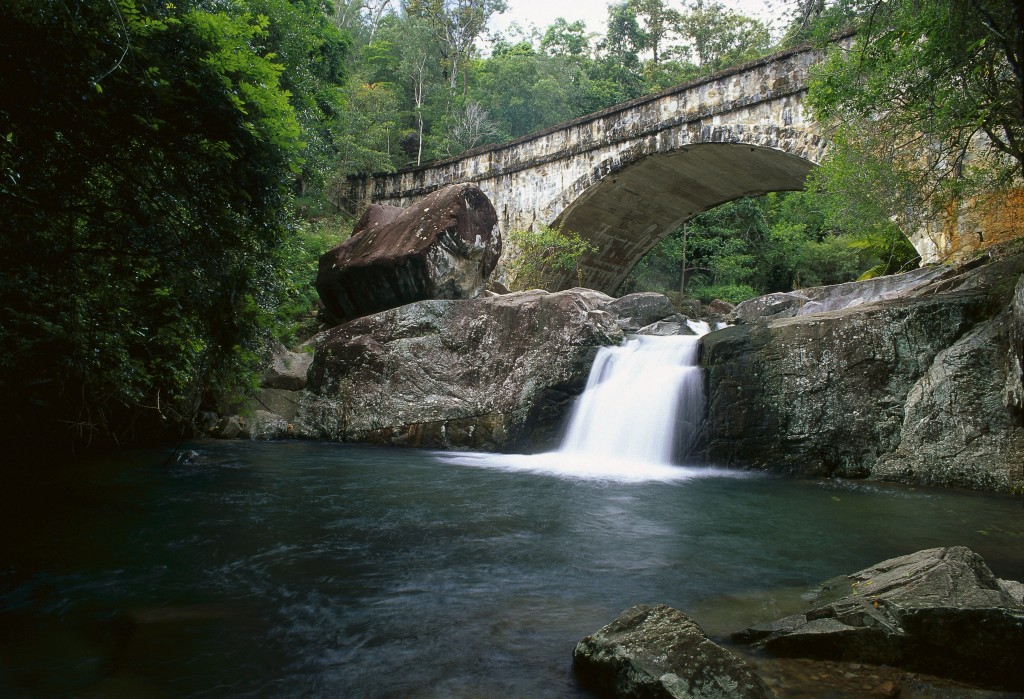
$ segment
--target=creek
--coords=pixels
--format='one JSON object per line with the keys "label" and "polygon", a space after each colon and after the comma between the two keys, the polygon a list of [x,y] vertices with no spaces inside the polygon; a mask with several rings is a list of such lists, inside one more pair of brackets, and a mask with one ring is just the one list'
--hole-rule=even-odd
{"label": "creek", "polygon": [[922,548],[961,544],[981,553],[998,577],[1024,579],[1024,515],[1019,498],[840,481],[803,481],[718,470],[668,466],[625,477],[606,472],[564,471],[510,457],[418,451],[311,442],[202,442],[188,443],[189,458],[179,460],[168,450],[130,451],[85,464],[58,466],[8,462],[0,505],[4,533],[0,577],[0,696],[24,697],[79,696],[140,697],[584,697],[570,671],[574,643],[637,602],[664,603],[685,610],[718,639],[731,630],[786,614],[796,598],[824,579]]}

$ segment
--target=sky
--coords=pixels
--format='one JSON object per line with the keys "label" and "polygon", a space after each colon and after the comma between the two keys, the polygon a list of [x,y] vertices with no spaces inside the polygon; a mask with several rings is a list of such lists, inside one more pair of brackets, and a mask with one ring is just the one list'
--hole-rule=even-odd
{"label": "sky", "polygon": [[[517,22],[527,30],[532,23],[542,30],[560,16],[570,22],[580,19],[585,20],[588,30],[602,33],[606,30],[607,8],[610,0],[506,0],[509,7],[507,12],[493,17],[489,26],[493,30],[505,32],[512,22]],[[722,4],[737,11],[766,21],[767,4],[761,0],[722,0]],[[681,9],[682,3],[673,3]]]}

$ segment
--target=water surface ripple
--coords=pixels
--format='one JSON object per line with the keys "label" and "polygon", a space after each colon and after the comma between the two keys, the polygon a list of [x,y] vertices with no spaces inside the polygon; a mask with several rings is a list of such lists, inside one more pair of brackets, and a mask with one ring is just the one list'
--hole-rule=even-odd
{"label": "water surface ripple", "polygon": [[1,498],[4,546],[0,575],[0,696],[243,697],[560,697],[584,697],[570,674],[574,643],[637,602],[665,603],[688,611],[714,635],[788,610],[799,594],[825,578],[923,548],[961,543],[979,552],[999,576],[1024,580],[1024,512],[1018,499],[857,483],[801,482],[725,471],[681,468],[649,477],[620,478],[580,463],[563,473],[551,459],[442,453],[318,443],[200,442],[190,463],[166,463],[167,452],[131,452],[95,465],[40,472],[26,465],[12,474]]}

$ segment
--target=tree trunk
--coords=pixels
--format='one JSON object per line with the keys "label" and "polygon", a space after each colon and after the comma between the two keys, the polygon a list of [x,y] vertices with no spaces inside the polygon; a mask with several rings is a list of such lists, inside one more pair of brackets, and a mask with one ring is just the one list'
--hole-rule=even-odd
{"label": "tree trunk", "polygon": [[680,285],[679,290],[681,294],[685,294],[686,278],[686,265],[687,261],[686,257],[687,249],[687,223],[683,222],[683,240],[682,253],[680,265]]}

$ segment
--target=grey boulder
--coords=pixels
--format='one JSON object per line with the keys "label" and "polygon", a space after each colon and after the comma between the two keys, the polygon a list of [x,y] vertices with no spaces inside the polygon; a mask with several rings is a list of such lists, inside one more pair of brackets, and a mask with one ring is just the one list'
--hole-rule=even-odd
{"label": "grey boulder", "polygon": [[610,624],[580,641],[573,651],[574,669],[581,683],[605,695],[623,699],[761,699],[775,696],[745,662],[707,638],[702,629],[682,612],[664,605],[637,605],[625,611]]}
{"label": "grey boulder", "polygon": [[828,581],[819,588],[813,609],[764,625],[752,627],[732,635],[735,641],[752,644],[776,655],[883,664],[957,679],[996,689],[1024,690],[1024,608],[1020,601],[1020,583],[997,580],[979,555],[963,547],[930,549],[885,561],[866,569]]}

